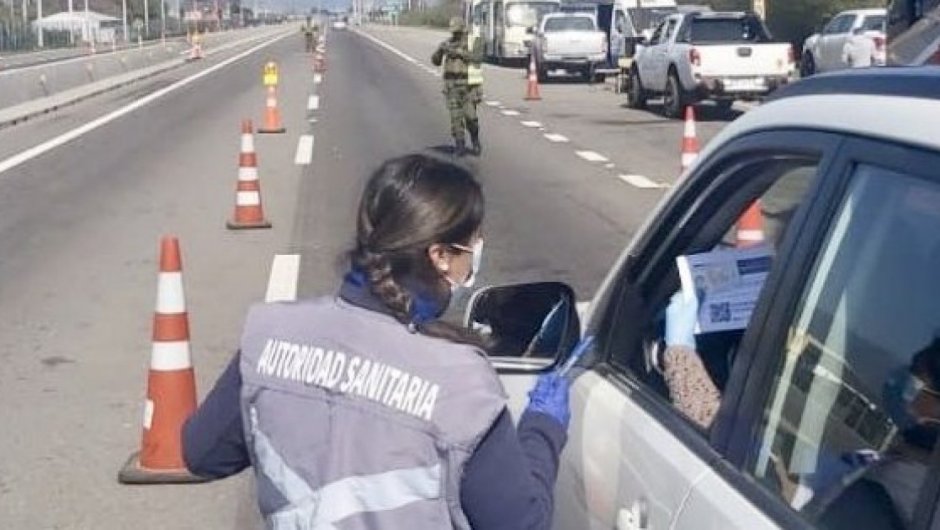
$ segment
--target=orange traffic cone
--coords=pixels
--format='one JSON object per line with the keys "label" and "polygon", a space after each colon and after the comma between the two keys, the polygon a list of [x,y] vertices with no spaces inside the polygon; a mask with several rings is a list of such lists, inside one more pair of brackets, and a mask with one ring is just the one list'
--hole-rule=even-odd
{"label": "orange traffic cone", "polygon": [[538,75],[534,55],[530,61],[527,84],[527,93],[524,100],[531,101],[537,101],[542,99],[540,95],[538,80]]}
{"label": "orange traffic cone", "polygon": [[234,218],[227,222],[227,227],[231,229],[270,228],[272,224],[265,219],[261,199],[260,181],[257,169],[257,158],[254,148],[251,121],[247,120],[242,123],[241,149],[239,159],[239,167]]}
{"label": "orange traffic cone", "polygon": [[263,127],[259,128],[258,132],[264,134],[278,134],[286,131],[281,122],[281,117],[278,106],[277,91],[276,86],[267,86],[267,93]]}
{"label": "orange traffic cone", "polygon": [[153,342],[144,413],[141,450],[133,454],[119,473],[119,482],[129,484],[185,483],[206,481],[187,472],[182,456],[181,433],[183,422],[196,410],[196,387],[190,352],[188,318],[185,304],[179,243],[175,237],[164,237],[161,242],[161,249],[156,308],[153,323]]}
{"label": "orange traffic cone", "polygon": [[758,245],[765,241],[764,226],[764,221],[760,201],[758,200],[751,204],[738,221],[736,233],[736,247],[740,248]]}
{"label": "orange traffic cone", "polygon": [[695,111],[692,106],[686,107],[685,125],[681,150],[681,169],[683,173],[694,163],[699,154],[700,148],[696,133]]}

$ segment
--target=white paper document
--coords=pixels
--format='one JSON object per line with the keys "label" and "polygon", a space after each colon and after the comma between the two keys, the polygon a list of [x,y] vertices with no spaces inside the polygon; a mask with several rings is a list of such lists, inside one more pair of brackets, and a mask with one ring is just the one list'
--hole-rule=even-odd
{"label": "white paper document", "polygon": [[771,247],[764,245],[755,247],[739,249],[721,249],[706,253],[681,256],[676,258],[683,294],[688,297],[699,297],[699,315],[696,333],[704,333],[746,329],[764,283],[771,268],[773,257]]}

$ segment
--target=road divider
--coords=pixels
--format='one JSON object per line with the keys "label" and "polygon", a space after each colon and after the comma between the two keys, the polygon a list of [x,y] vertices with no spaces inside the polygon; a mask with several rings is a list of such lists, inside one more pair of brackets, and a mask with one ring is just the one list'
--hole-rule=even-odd
{"label": "road divider", "polygon": [[[187,63],[186,50],[179,51],[186,42],[167,42],[167,47],[157,45],[144,48],[24,68],[0,73],[0,127],[12,125],[25,120],[178,67]],[[220,54],[236,47],[246,45],[281,34],[287,34],[284,28],[220,33],[216,44],[206,55]]]}
{"label": "road divider", "polygon": [[0,161],[0,175],[7,171],[48,152],[135,111],[173,92],[191,84],[253,54],[258,51],[293,34],[285,33],[269,38],[265,41],[203,70],[152,93],[96,119],[68,131],[54,138],[25,150],[4,160]]}

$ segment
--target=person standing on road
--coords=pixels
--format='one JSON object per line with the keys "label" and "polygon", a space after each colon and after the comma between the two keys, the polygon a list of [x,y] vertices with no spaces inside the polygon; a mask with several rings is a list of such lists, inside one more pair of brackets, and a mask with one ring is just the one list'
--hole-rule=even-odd
{"label": "person standing on road", "polygon": [[876,46],[873,38],[865,33],[864,28],[857,28],[852,34],[845,43],[842,56],[843,62],[851,68],[865,68],[870,67],[874,64],[876,52]]}
{"label": "person standing on road", "polygon": [[[444,92],[451,121],[451,131],[455,144],[455,152],[458,157],[466,154],[465,130],[470,135],[474,153],[480,153],[479,124],[475,104],[471,98],[469,78],[470,65],[475,61],[470,49],[466,25],[458,16],[450,20],[449,28],[451,33],[451,38],[441,43],[432,55],[432,63],[436,66],[443,66]],[[478,85],[482,84],[482,70],[480,76]],[[477,56],[476,63],[480,63],[482,58]],[[481,55],[477,44],[477,54]]]}
{"label": "person standing on road", "polygon": [[256,475],[260,509],[270,529],[353,528],[364,530],[397,529],[548,529],[551,525],[554,483],[570,417],[568,380],[552,371],[539,377],[517,428],[508,412],[504,390],[472,332],[439,320],[456,292],[470,286],[480,270],[484,200],[480,186],[465,169],[422,155],[411,155],[386,162],[369,180],[360,203],[355,245],[349,256],[349,270],[337,295],[299,302],[257,305],[248,314],[238,354],[183,429],[184,460],[191,473],[212,479],[230,476],[252,465]]}

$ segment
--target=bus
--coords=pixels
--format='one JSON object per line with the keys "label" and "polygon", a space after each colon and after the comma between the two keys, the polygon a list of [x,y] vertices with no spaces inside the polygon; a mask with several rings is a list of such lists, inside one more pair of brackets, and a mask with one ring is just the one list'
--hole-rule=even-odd
{"label": "bus", "polygon": [[529,57],[529,48],[533,38],[532,29],[537,27],[544,15],[558,11],[561,5],[561,0],[472,0],[468,16],[471,37],[481,37],[483,44],[485,57],[490,61],[499,64],[524,61]]}

